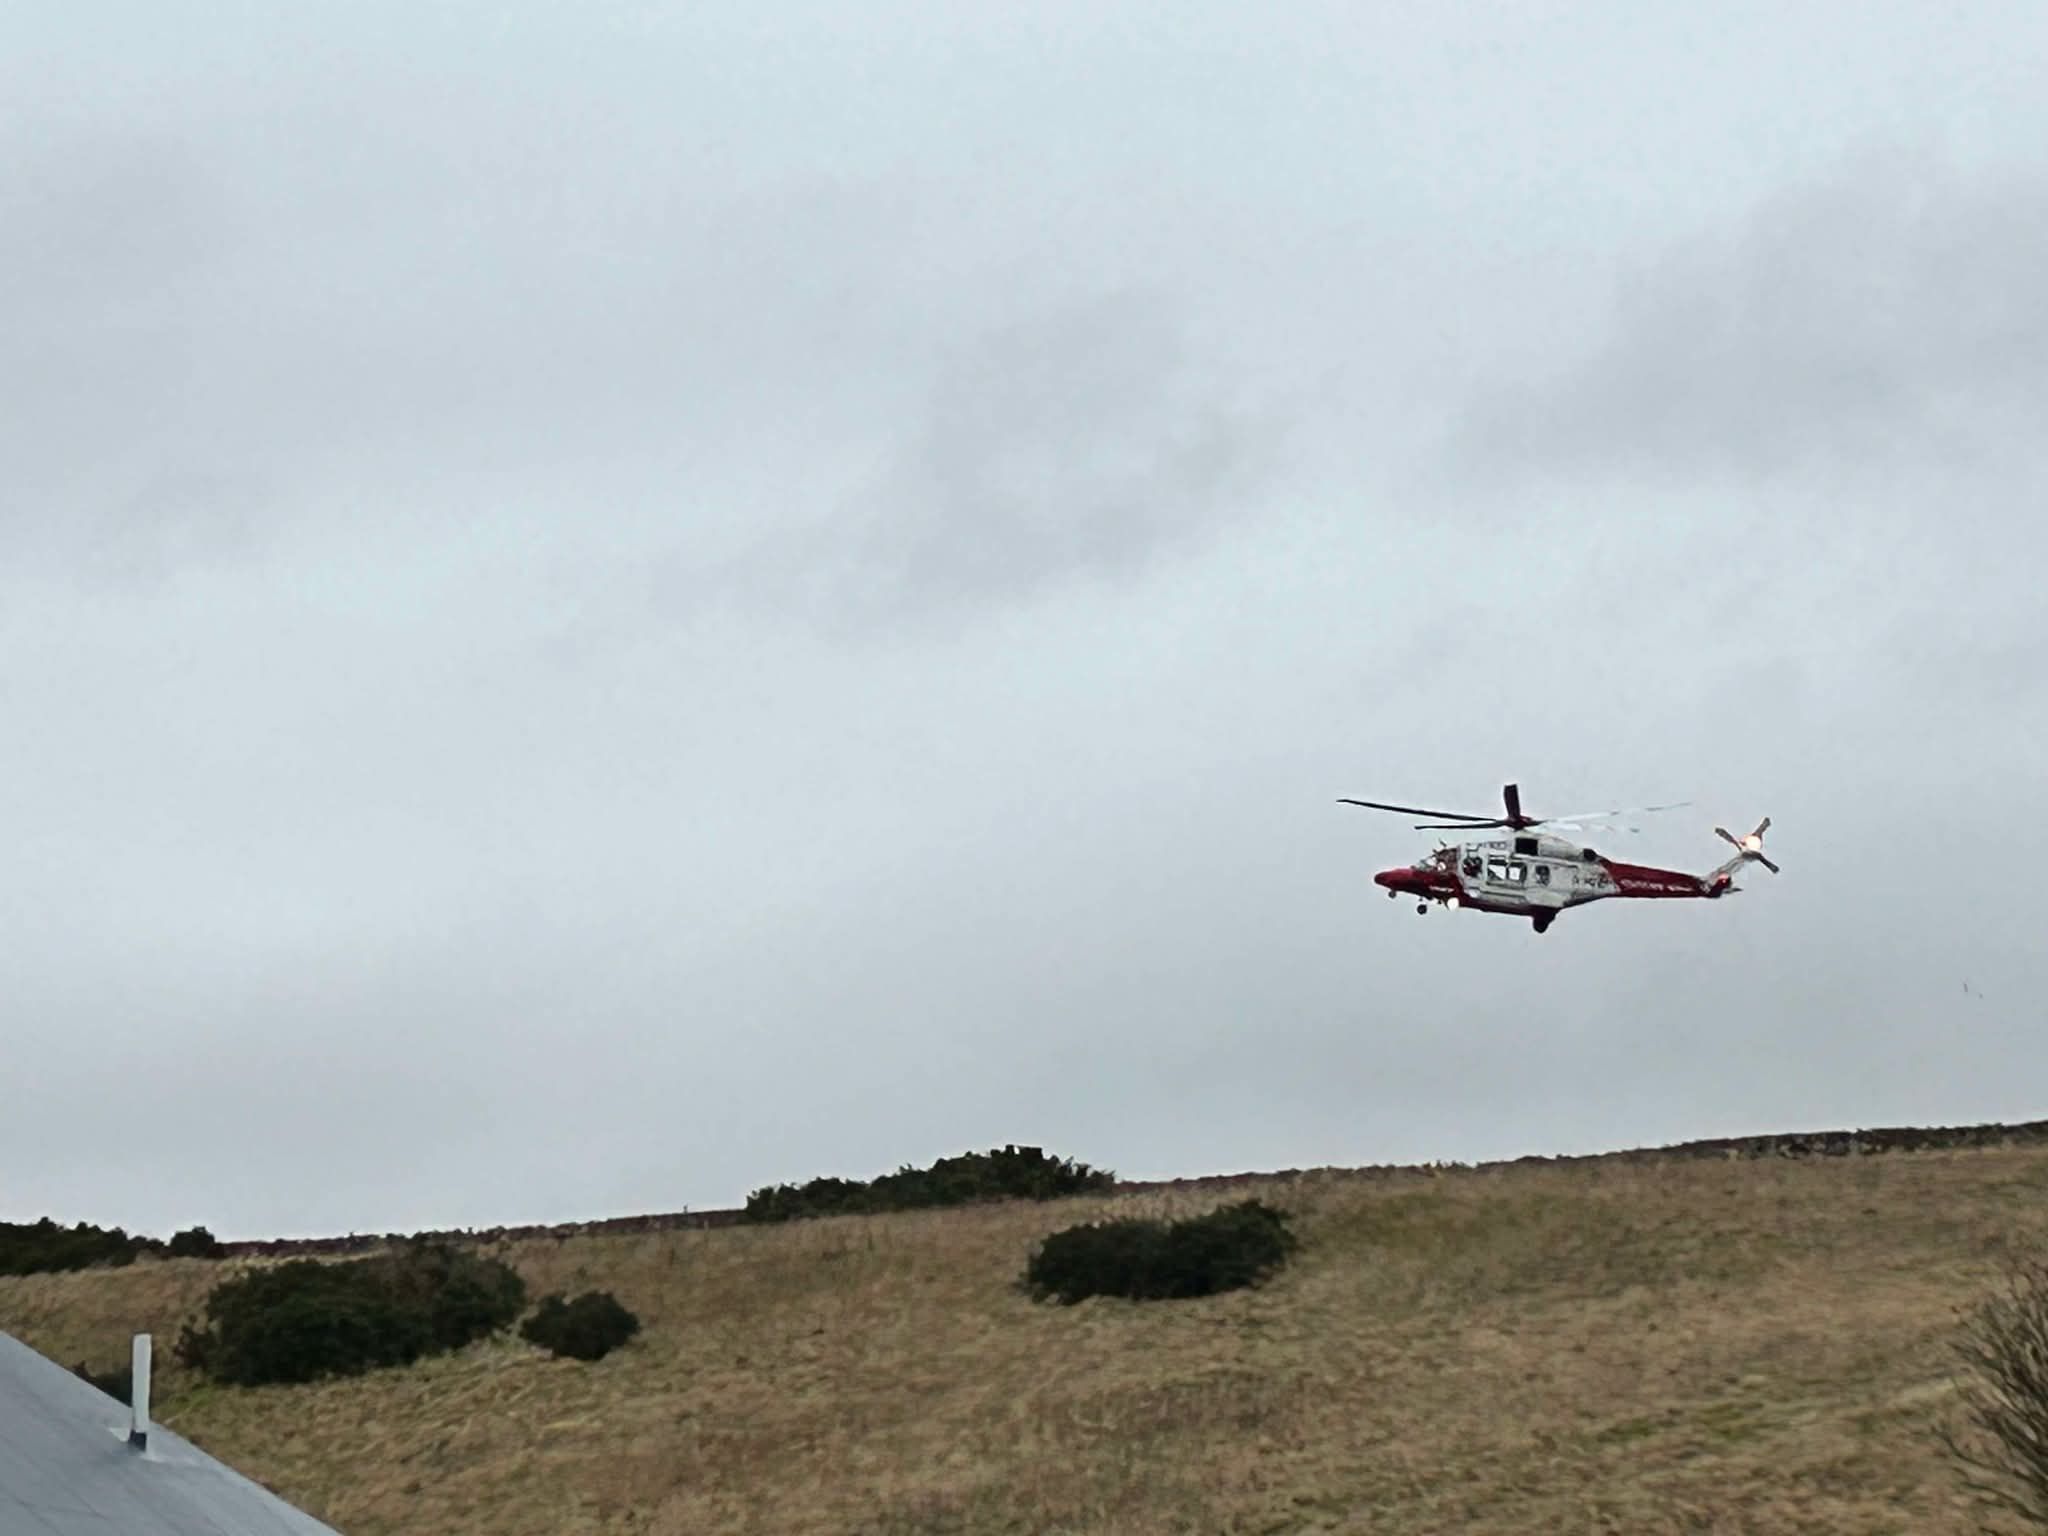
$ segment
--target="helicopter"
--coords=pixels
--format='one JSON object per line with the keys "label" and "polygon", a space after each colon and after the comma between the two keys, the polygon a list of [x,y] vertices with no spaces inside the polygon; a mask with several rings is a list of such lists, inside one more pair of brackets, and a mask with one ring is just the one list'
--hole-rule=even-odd
{"label": "helicopter", "polygon": [[1460,813],[1340,797],[1339,803],[1433,819],[1415,824],[1418,830],[1507,831],[1509,837],[1439,845],[1435,852],[1411,866],[1380,871],[1373,880],[1393,898],[1404,894],[1418,898],[1417,913],[1427,914],[1432,904],[1528,918],[1537,934],[1545,933],[1562,910],[1609,898],[1719,898],[1738,891],[1733,875],[1746,864],[1758,863],[1776,875],[1780,867],[1763,853],[1763,838],[1772,821],[1766,815],[1750,833],[1737,837],[1718,825],[1713,831],[1737,850],[1732,859],[1703,875],[1620,862],[1560,833],[1614,828],[1606,819],[1676,809],[1690,802],[1551,818],[1531,817],[1523,813],[1517,784],[1503,786],[1505,817]]}

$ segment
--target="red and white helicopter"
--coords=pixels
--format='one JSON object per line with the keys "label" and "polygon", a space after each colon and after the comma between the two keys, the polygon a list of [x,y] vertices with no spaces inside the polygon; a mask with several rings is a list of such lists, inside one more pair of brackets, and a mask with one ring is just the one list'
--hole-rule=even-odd
{"label": "red and white helicopter", "polygon": [[[1440,845],[1433,854],[1411,866],[1381,871],[1373,879],[1393,897],[1404,894],[1419,898],[1417,912],[1426,914],[1431,903],[1529,918],[1538,934],[1547,930],[1560,911],[1606,898],[1718,898],[1737,890],[1732,877],[1744,864],[1759,863],[1776,875],[1780,868],[1762,853],[1763,836],[1771,823],[1766,816],[1751,833],[1738,838],[1719,826],[1713,830],[1737,849],[1735,856],[1705,876],[1627,863],[1603,856],[1580,841],[1556,833],[1615,829],[1609,818],[1631,816],[1638,811],[1609,810],[1555,818],[1536,818],[1523,815],[1517,784],[1504,785],[1505,817],[1491,817],[1344,798],[1339,803],[1434,818],[1417,829],[1509,831],[1508,838]],[[1678,805],[1637,808],[1651,812],[1678,809]]]}

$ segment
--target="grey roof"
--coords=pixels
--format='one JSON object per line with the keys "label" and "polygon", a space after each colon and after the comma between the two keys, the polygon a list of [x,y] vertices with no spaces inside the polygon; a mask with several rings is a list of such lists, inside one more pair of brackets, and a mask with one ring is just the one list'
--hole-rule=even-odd
{"label": "grey roof", "polygon": [[128,1446],[129,1409],[77,1375],[0,1332],[0,1531],[7,1536],[320,1536],[336,1536],[332,1528],[303,1513],[159,1425],[151,1426],[146,1451]]}

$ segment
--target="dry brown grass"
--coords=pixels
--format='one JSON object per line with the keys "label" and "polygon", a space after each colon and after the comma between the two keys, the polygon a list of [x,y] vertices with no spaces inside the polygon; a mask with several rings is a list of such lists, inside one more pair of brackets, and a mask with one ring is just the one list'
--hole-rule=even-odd
{"label": "dry brown grass", "polygon": [[[353,1536],[387,1533],[824,1533],[1299,1532],[1960,1533],[1973,1529],[1931,1428],[1943,1408],[1955,1314],[1992,1283],[2002,1248],[2048,1236],[2048,1149],[2016,1148],[1806,1161],[1603,1163],[1393,1175],[1317,1174],[1205,1195],[1154,1194],[750,1228],[515,1243],[502,1249],[536,1290],[611,1288],[647,1325],[635,1344],[595,1366],[554,1361],[509,1338],[400,1372],[305,1388],[217,1390],[167,1369],[158,1389],[162,1419]],[[1013,1288],[1031,1243],[1048,1231],[1111,1209],[1186,1214],[1252,1192],[1294,1211],[1304,1251],[1264,1289],[1196,1302],[1035,1307]],[[138,1326],[169,1341],[220,1270],[186,1260],[70,1276],[0,1280],[0,1325],[61,1360],[116,1364]]]}

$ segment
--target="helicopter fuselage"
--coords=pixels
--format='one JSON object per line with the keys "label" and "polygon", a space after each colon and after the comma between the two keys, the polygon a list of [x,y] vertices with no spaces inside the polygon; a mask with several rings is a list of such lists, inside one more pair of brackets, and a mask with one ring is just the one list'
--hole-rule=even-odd
{"label": "helicopter fuselage", "polygon": [[1545,930],[1561,910],[1615,897],[1664,899],[1718,897],[1733,888],[1727,868],[1705,876],[1612,860],[1583,845],[1545,833],[1519,832],[1509,837],[1444,846],[1412,866],[1381,871],[1373,879],[1393,897],[1404,894],[1418,898],[1424,911],[1430,902],[1531,919],[1538,933]]}

